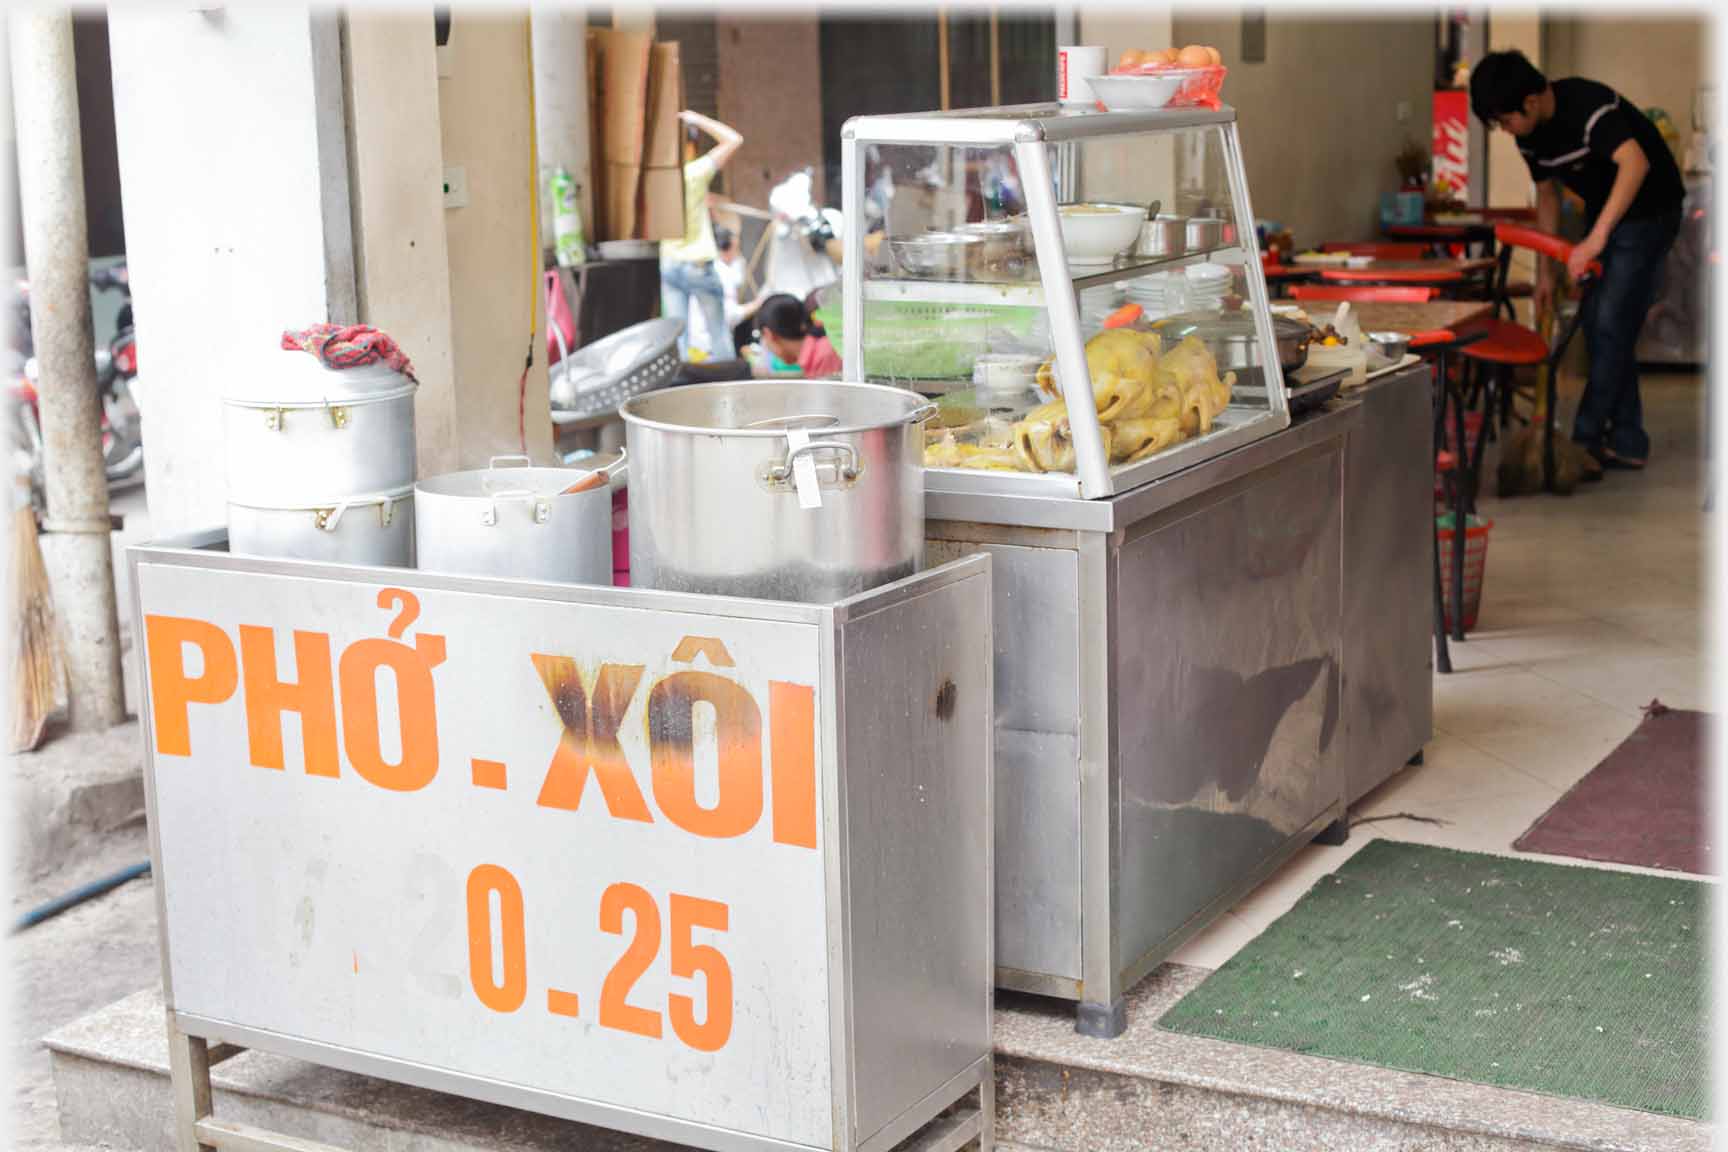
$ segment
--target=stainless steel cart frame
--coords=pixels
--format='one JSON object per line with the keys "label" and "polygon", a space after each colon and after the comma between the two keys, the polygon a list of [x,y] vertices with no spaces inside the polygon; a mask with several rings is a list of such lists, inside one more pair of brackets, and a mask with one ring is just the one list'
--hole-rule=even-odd
{"label": "stainless steel cart frame", "polygon": [[1070,273],[1056,204],[1052,151],[1062,164],[1065,145],[1102,137],[1166,133],[1188,128],[1218,126],[1222,130],[1228,183],[1239,234],[1237,246],[1215,256],[1244,268],[1260,349],[1275,349],[1264,274],[1252,241],[1253,219],[1233,108],[1106,112],[1081,111],[1054,104],[853,118],[842,129],[843,212],[847,221],[862,222],[863,147],[874,144],[1011,146],[1019,168],[1040,271],[1039,284],[949,283],[914,281],[864,281],[864,236],[861,227],[848,227],[845,238],[844,379],[865,381],[863,344],[865,298],[977,305],[1035,305],[1048,309],[1057,368],[1075,441],[1076,473],[1023,474],[935,468],[926,473],[927,491],[1095,499],[1130,490],[1276,432],[1289,425],[1288,405],[1276,356],[1264,355],[1268,408],[1199,440],[1184,442],[1143,461],[1113,470],[1105,453],[1091,394],[1078,308],[1078,292],[1193,262],[1204,257],[1180,256],[1154,262],[1144,260],[1077,278]]}
{"label": "stainless steel cart frame", "polygon": [[[831,1136],[825,1144],[792,1141],[417,1060],[414,1052],[369,1050],[364,1046],[186,1010],[176,999],[176,956],[203,950],[244,969],[249,962],[225,936],[170,912],[197,868],[219,868],[183,845],[164,858],[163,793],[153,706],[142,709],[146,779],[178,1149],[244,1152],[337,1152],[318,1142],[225,1120],[213,1113],[210,1067],[246,1048],[597,1126],[724,1152],[798,1152],[821,1146],[835,1152],[945,1152],[993,1142],[992,981],[991,568],[984,558],[965,559],[835,604],[821,606],[229,556],[221,533],[208,533],[127,550],[139,651],[146,649],[145,614],[219,583],[246,598],[292,581],[325,630],[356,596],[384,602],[387,588],[482,608],[510,601],[549,616],[600,606],[726,626],[804,625],[815,643],[816,791],[822,903],[813,930],[825,933],[823,987]],[[201,822],[215,838],[230,834],[222,797],[213,795]],[[186,828],[183,791],[167,829]],[[174,766],[223,771],[234,765],[193,763],[189,755]]]}

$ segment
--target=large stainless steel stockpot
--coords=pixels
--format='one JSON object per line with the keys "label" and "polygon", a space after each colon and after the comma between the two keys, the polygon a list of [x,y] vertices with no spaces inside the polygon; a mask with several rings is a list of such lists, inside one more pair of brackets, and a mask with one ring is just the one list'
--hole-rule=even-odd
{"label": "large stainless steel stockpot", "polygon": [[[598,486],[574,493],[566,490],[591,474],[574,468],[530,467],[528,456],[493,457],[488,468],[433,476],[414,485],[417,566],[423,570],[609,586],[612,582],[612,490],[609,481],[619,466],[603,471]],[[510,461],[521,466],[498,467]]]}
{"label": "large stainless steel stockpot", "polygon": [[636,396],[622,407],[630,461],[629,527],[631,586],[807,602],[831,602],[910,575],[920,568],[924,546],[922,434],[919,426],[936,408],[914,392],[883,386],[831,381],[765,380],[688,386]]}
{"label": "large stainless steel stockpot", "polygon": [[273,398],[234,395],[224,400],[224,427],[228,465],[228,499],[247,505],[304,505],[411,485],[415,475],[414,384],[409,382],[382,392],[310,398]]}
{"label": "large stainless steel stockpot", "polygon": [[342,498],[328,502],[270,506],[229,501],[227,514],[230,553],[363,565],[413,567],[414,507],[412,486],[406,485],[391,490]]}

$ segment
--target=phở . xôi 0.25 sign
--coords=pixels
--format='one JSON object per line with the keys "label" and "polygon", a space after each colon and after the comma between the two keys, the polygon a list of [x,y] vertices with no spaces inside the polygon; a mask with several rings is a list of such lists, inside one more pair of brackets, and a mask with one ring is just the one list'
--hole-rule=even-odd
{"label": "ph\u1edf . x\u00f4i 0.25 sign", "polygon": [[137,567],[147,679],[155,834],[159,850],[172,1008],[193,1017],[788,1143],[831,1146],[830,976],[819,786],[818,628],[805,623],[147,564]]}

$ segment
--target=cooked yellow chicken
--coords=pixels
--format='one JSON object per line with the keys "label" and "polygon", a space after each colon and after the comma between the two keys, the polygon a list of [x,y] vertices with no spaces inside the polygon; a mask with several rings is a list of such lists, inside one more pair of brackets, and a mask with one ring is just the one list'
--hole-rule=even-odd
{"label": "cooked yellow chicken", "polygon": [[[1229,403],[1235,373],[1220,378],[1214,356],[1201,340],[1190,335],[1166,351],[1159,334],[1119,327],[1098,333],[1086,344],[1086,359],[1106,457],[1113,463],[1131,463],[1153,455],[1189,437],[1206,435]],[[957,443],[951,434],[926,448],[926,464],[933,467],[1008,468],[1031,472],[1072,471],[1075,465],[1075,445],[1066,404],[1055,379],[1053,361],[1047,361],[1037,374],[1037,387],[1051,399],[1013,423],[1010,448]]]}

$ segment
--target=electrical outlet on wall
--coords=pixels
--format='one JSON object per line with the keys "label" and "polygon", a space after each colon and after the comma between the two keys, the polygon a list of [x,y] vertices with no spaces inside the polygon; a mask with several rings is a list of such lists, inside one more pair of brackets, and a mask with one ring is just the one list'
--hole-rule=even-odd
{"label": "electrical outlet on wall", "polygon": [[443,183],[444,206],[448,209],[466,207],[469,202],[468,184],[465,169],[459,166],[444,168]]}
{"label": "electrical outlet on wall", "polygon": [[1412,115],[1412,107],[1410,102],[1406,100],[1399,100],[1395,106],[1395,113],[1397,122],[1402,123],[1409,121]]}

